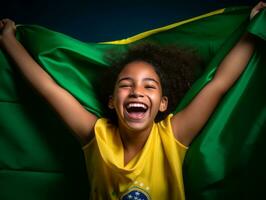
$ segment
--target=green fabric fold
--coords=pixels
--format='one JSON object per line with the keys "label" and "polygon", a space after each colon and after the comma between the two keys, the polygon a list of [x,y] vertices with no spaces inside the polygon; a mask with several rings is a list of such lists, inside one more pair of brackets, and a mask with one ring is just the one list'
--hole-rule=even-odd
{"label": "green fabric fold", "polygon": [[[263,184],[266,180],[264,173],[266,166],[266,154],[263,147],[265,139],[266,125],[265,63],[266,53],[265,46],[266,32],[266,14],[264,10],[249,23],[249,8],[243,7],[227,8],[222,14],[215,15],[187,23],[169,30],[155,34],[130,44],[124,45],[89,43],[85,43],[60,33],[35,25],[21,25],[17,27],[17,37],[38,63],[63,87],[78,99],[84,107],[98,116],[104,116],[103,107],[97,96],[97,91],[102,83],[98,79],[109,64],[105,59],[110,51],[123,52],[131,45],[145,41],[150,41],[161,44],[172,44],[191,49],[200,55],[206,65],[204,69],[197,66],[198,79],[177,107],[176,111],[181,109],[190,102],[193,98],[212,78],[218,65],[242,34],[246,30],[259,37],[261,41],[256,50],[245,71],[236,83],[224,97],[199,136],[193,142],[187,154],[184,165],[184,177],[187,199],[193,199],[215,200],[228,198],[233,199],[253,199],[263,193]],[[88,183],[82,151],[78,143],[57,116],[43,100],[35,92],[20,75],[6,54],[0,50],[0,199],[8,200],[23,199],[88,199]]]}

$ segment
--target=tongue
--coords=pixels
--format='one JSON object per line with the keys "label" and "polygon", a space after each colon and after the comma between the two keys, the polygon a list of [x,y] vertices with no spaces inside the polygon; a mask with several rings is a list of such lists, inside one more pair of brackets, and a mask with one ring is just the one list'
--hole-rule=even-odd
{"label": "tongue", "polygon": [[145,112],[129,112],[128,115],[130,118],[135,119],[139,119],[143,118]]}

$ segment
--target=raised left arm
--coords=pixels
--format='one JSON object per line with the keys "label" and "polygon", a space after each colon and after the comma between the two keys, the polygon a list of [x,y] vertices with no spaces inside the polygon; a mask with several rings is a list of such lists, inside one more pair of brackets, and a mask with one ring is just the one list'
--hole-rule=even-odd
{"label": "raised left arm", "polygon": [[[231,50],[224,59],[219,66],[214,77],[200,92],[192,101],[186,108],[179,112],[174,115],[171,121],[174,134],[177,140],[183,144],[188,146],[194,138],[200,131],[206,123],[217,105],[222,97],[235,82],[239,77],[244,70],[248,63],[254,51],[255,45],[257,38],[248,33],[245,33],[238,42]],[[261,2],[252,9],[251,15],[258,10],[260,10],[265,7],[266,7],[265,3]]]}

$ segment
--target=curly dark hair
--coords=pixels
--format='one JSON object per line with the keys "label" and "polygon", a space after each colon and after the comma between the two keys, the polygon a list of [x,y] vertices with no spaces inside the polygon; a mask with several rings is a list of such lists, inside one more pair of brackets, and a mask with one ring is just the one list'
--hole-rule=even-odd
{"label": "curly dark hair", "polygon": [[[157,122],[163,119],[171,112],[173,112],[176,107],[185,94],[191,86],[195,79],[194,72],[194,67],[200,63],[199,57],[192,52],[184,49],[180,49],[175,46],[166,46],[158,45],[150,43],[144,43],[129,47],[127,52],[122,55],[118,55],[112,54],[108,59],[111,64],[106,73],[106,76],[104,76],[104,84],[102,84],[101,93],[102,102],[107,106],[110,97],[113,93],[114,88],[119,74],[126,65],[134,61],[143,61],[151,64],[154,68],[160,79],[162,87],[162,91],[163,95],[168,97],[168,109],[164,112],[159,112],[156,117],[155,121]],[[115,113],[111,109],[106,109],[107,111],[106,116],[113,122],[117,123],[117,117]]]}

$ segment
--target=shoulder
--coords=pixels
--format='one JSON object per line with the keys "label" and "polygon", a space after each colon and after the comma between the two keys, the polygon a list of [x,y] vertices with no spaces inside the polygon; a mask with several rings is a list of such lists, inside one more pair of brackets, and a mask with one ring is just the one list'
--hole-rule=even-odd
{"label": "shoulder", "polygon": [[114,125],[109,119],[105,118],[99,118],[96,122],[94,128],[94,132],[95,134],[99,134],[99,133],[108,131],[108,132],[112,131],[118,127]]}
{"label": "shoulder", "polygon": [[162,130],[169,132],[172,132],[171,118],[173,117],[173,114],[169,114],[166,118],[162,120],[157,123],[156,124],[159,129]]}
{"label": "shoulder", "polygon": [[104,118],[99,118],[96,123],[94,128],[94,132],[95,138],[98,144],[110,144],[116,143],[117,139],[118,137],[119,139],[118,127],[108,119]]}
{"label": "shoulder", "polygon": [[166,141],[173,142],[173,144],[175,144],[179,147],[183,149],[188,149],[188,147],[176,139],[174,135],[171,121],[173,116],[174,116],[173,114],[169,114],[165,119],[157,123],[156,122],[156,126],[158,130],[158,132],[162,140]]}
{"label": "shoulder", "polygon": [[102,140],[107,140],[107,138],[116,133],[116,130],[117,128],[109,119],[105,118],[98,118],[94,126],[93,132],[93,136],[94,136],[89,142],[83,145],[83,149],[87,147],[91,144],[95,142],[95,138],[97,142],[98,139],[99,140],[104,141]]}

